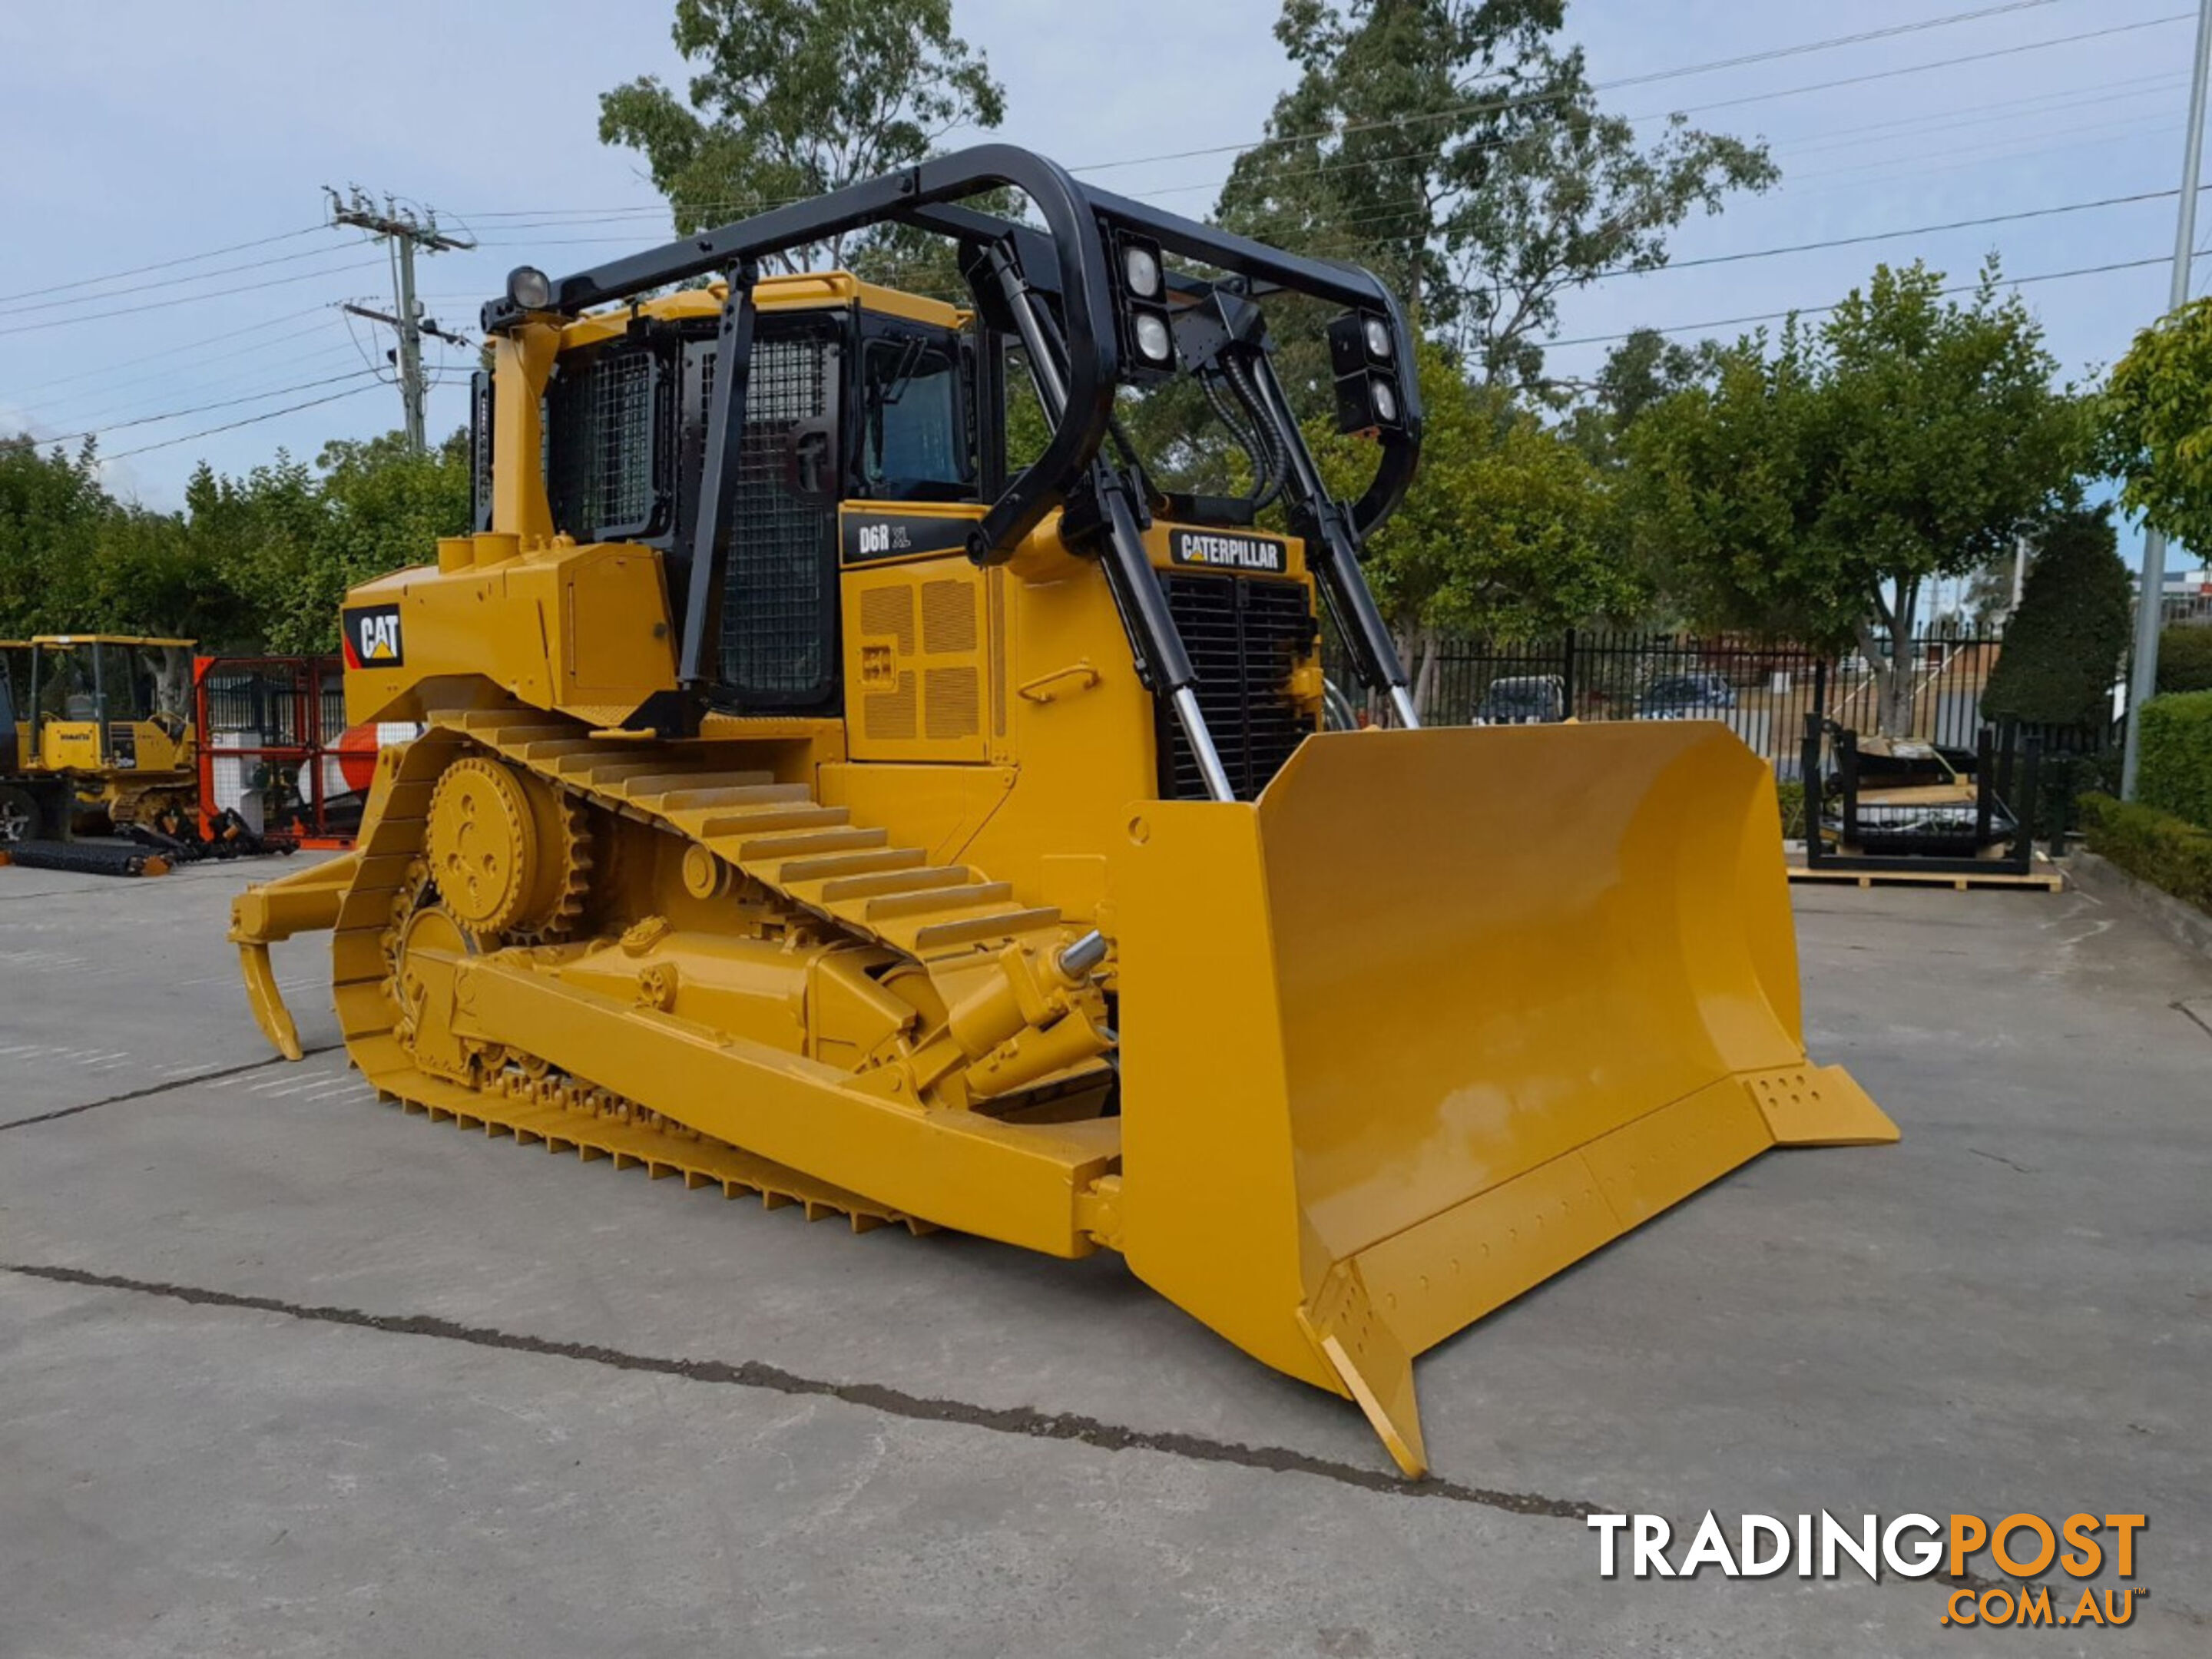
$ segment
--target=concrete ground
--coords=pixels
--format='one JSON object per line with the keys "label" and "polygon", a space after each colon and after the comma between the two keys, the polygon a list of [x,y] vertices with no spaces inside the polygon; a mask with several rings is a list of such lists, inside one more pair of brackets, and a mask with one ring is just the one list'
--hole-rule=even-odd
{"label": "concrete ground", "polygon": [[[2212,1651],[2212,965],[2083,896],[1819,889],[1797,892],[1814,1053],[1847,1063],[1905,1128],[1898,1148],[1770,1154],[1436,1352],[1419,1369],[1435,1485],[1401,1488],[1355,1411],[1249,1362],[1101,1258],[1070,1267],[964,1238],[844,1231],[410,1119],[374,1103],[336,1050],[318,940],[283,946],[279,963],[313,1054],[299,1066],[267,1060],[221,938],[229,895],[264,865],[133,882],[0,870],[0,1656],[307,1655],[1246,1655],[2143,1653]],[[1589,1508],[1667,1514],[2143,1511],[2141,1610],[2124,1631],[1943,1631],[1936,1581],[1601,1581]]]}

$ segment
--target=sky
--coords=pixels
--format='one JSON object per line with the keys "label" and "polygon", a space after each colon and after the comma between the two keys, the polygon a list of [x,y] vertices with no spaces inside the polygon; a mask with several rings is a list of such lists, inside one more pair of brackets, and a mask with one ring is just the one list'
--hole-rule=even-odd
{"label": "sky", "polygon": [[[384,362],[389,332],[337,310],[346,300],[389,311],[392,281],[384,251],[329,224],[325,185],[392,196],[480,246],[422,259],[418,283],[434,319],[466,335],[513,264],[574,269],[662,240],[670,226],[637,156],[598,142],[597,94],[641,73],[682,83],[665,0],[380,0],[374,6],[328,0],[113,0],[98,8],[0,7],[0,428],[59,440],[96,430],[112,489],[172,509],[201,459],[226,473],[397,427],[400,402]],[[1584,46],[1605,106],[1654,130],[1666,116],[1771,144],[1782,183],[1684,226],[1672,245],[1678,268],[1608,280],[1568,297],[1547,368],[1561,378],[1594,372],[1614,337],[1638,325],[1734,337],[1761,314],[1832,304],[1881,261],[1923,259],[1963,283],[1994,252],[2009,277],[2124,266],[2024,285],[2068,377],[2093,380],[2166,304],[2193,33],[2185,0],[1874,0],[1844,8],[1756,0],[1571,0],[1565,36]],[[1279,0],[1127,0],[1086,11],[1034,0],[954,0],[955,22],[1007,89],[1003,137],[1052,155],[1097,183],[1194,215],[1209,210],[1237,146],[1255,140],[1291,70],[1272,33]],[[469,353],[441,349],[429,412],[434,435],[464,423]],[[1849,246],[1771,251],[1879,235]]]}

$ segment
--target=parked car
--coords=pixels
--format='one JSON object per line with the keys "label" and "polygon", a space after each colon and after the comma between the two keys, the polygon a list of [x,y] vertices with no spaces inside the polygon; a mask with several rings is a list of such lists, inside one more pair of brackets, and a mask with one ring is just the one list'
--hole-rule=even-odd
{"label": "parked car", "polygon": [[1503,678],[1492,681],[1475,707],[1470,723],[1480,726],[1557,723],[1566,719],[1565,679],[1559,674]]}
{"label": "parked car", "polygon": [[1736,694],[1723,675],[1710,672],[1662,675],[1653,679],[1637,701],[1638,717],[1647,719],[1673,719],[1698,718],[1737,708]]}

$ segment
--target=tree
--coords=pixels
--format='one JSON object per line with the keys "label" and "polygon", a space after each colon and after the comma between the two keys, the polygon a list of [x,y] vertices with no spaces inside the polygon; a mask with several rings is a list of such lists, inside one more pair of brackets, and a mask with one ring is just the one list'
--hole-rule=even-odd
{"label": "tree", "polygon": [[2161,632],[2156,690],[2160,694],[2212,690],[2212,626],[2200,625],[2169,625]]}
{"label": "tree", "polygon": [[2098,400],[2096,460],[2099,469],[2122,480],[2120,503],[2127,513],[2142,516],[2147,526],[2198,550],[2212,548],[2212,297],[2191,301],[2138,333],[2127,353],[2115,367]]}
{"label": "tree", "polygon": [[58,448],[41,452],[27,434],[0,446],[0,635],[15,637],[92,625],[71,613],[80,599],[86,574],[98,556],[101,531],[114,506],[99,483],[94,453],[89,445],[73,459]]}
{"label": "tree", "polygon": [[1983,691],[1981,711],[1988,720],[2064,726],[2102,726],[2111,719],[2112,690],[2130,635],[2131,589],[2118,553],[2116,535],[2104,508],[2063,511],[2053,515],[2034,532],[2039,549],[2024,582],[2021,604],[2007,630],[2001,654]]}
{"label": "tree", "polygon": [[[1500,387],[1473,385],[1449,351],[1425,342],[1420,348],[1419,378],[1427,415],[1421,471],[1404,503],[1367,545],[1367,574],[1413,675],[1417,701],[1431,696],[1442,639],[1454,634],[1524,641],[1633,606],[1637,586],[1614,552],[1606,482],[1586,456]],[[1332,493],[1356,497],[1373,472],[1372,451],[1364,440],[1338,435],[1331,422],[1316,421],[1306,431]]]}
{"label": "tree", "polygon": [[2083,447],[2082,407],[2069,389],[2057,388],[2039,325],[2016,296],[2000,300],[1993,264],[1965,306],[1943,299],[1942,275],[1917,264],[1899,272],[1881,266],[1813,331],[1792,320],[1774,344],[1755,335],[1723,355],[1711,380],[1649,407],[1628,434],[1638,538],[1668,591],[1700,622],[1795,638],[1832,649],[1856,643],[1877,678],[1877,724],[1888,733],[1908,730],[1911,702],[1910,640],[1927,585],[1936,577],[1963,575],[1999,557],[2018,528],[2061,502],[2072,489]]}
{"label": "tree", "polygon": [[313,653],[337,649],[337,612],[347,588],[393,570],[432,561],[438,537],[465,533],[470,523],[471,484],[466,432],[457,432],[434,451],[416,456],[398,432],[366,441],[336,441],[325,446],[313,468],[283,453],[239,480],[221,477],[203,466],[186,487],[186,535],[250,605],[250,630],[260,645],[275,652]]}
{"label": "tree", "polygon": [[1653,328],[1637,329],[1611,351],[1595,379],[1577,389],[1584,395],[1569,418],[1568,429],[1578,445],[1602,464],[1619,464],[1626,432],[1645,409],[1711,376],[1718,368],[1723,347],[1710,338],[1691,345],[1671,342]]}
{"label": "tree", "polygon": [[[982,57],[951,32],[950,0],[676,0],[673,40],[681,56],[696,68],[684,101],[654,76],[640,77],[601,95],[600,139],[641,151],[682,235],[740,217],[779,202],[813,197],[923,159],[943,137],[962,126],[995,127],[1004,117],[1004,96]],[[785,270],[807,269],[819,252],[833,265],[846,263],[848,238],[836,237],[822,250],[794,249],[775,261]]]}
{"label": "tree", "polygon": [[1693,211],[1716,212],[1730,191],[1768,187],[1779,175],[1763,146],[1693,130],[1678,116],[1655,141],[1639,146],[1630,122],[1600,112],[1579,50],[1561,46],[1565,0],[1285,0],[1275,32],[1300,75],[1276,103],[1264,143],[1238,157],[1217,209],[1227,227],[1304,252],[1369,264],[1486,378],[1529,381],[1541,372],[1540,336],[1555,323],[1559,295],[1606,272],[1663,266],[1668,235]]}

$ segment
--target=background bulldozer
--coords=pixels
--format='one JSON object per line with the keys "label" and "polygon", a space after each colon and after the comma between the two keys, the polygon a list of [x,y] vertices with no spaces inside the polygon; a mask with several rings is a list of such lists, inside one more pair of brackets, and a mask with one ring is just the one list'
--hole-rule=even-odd
{"label": "background bulldozer", "polygon": [[[1772,1144],[1891,1139],[1895,1130],[1845,1076],[1807,1064],[1771,774],[1723,727],[1704,724],[1421,731],[1359,563],[1413,476],[1421,434],[1407,325],[1365,272],[1291,256],[1092,189],[1026,151],[977,149],[556,281],[526,266],[483,313],[495,363],[476,386],[477,525],[426,564],[356,589],[343,609],[349,720],[420,721],[423,736],[384,752],[356,853],[242,896],[232,929],[262,1028],[296,1056],[267,947],[302,929],[331,928],[336,1007],[352,1056],[383,1095],[434,1116],[871,1224],[953,1227],[1064,1257],[1109,1247],[1158,1291],[1266,1363],[1357,1401],[1408,1474],[1425,1468],[1410,1364],[1419,1352]],[[1118,395],[1194,377],[1250,452],[1253,497],[1171,491],[1116,428]],[[1376,444],[1374,482],[1350,503],[1324,489],[1274,364],[1262,307],[1279,295],[1336,310],[1318,396]],[[830,274],[764,277],[762,261],[833,235],[894,223],[950,241],[969,292],[960,307]],[[1322,611],[1399,730],[1322,732]],[[1049,430],[1033,458],[1007,453],[1008,370],[1024,375]],[[1033,225],[974,212],[961,200],[1002,186],[1027,197]]]}
{"label": "background bulldozer", "polygon": [[168,828],[193,818],[198,798],[193,732],[188,718],[193,641],[131,635],[77,633],[0,642],[0,851],[22,861],[100,872],[137,872],[148,862],[145,848],[136,844],[66,846],[76,835],[141,834],[150,842],[169,841]]}

